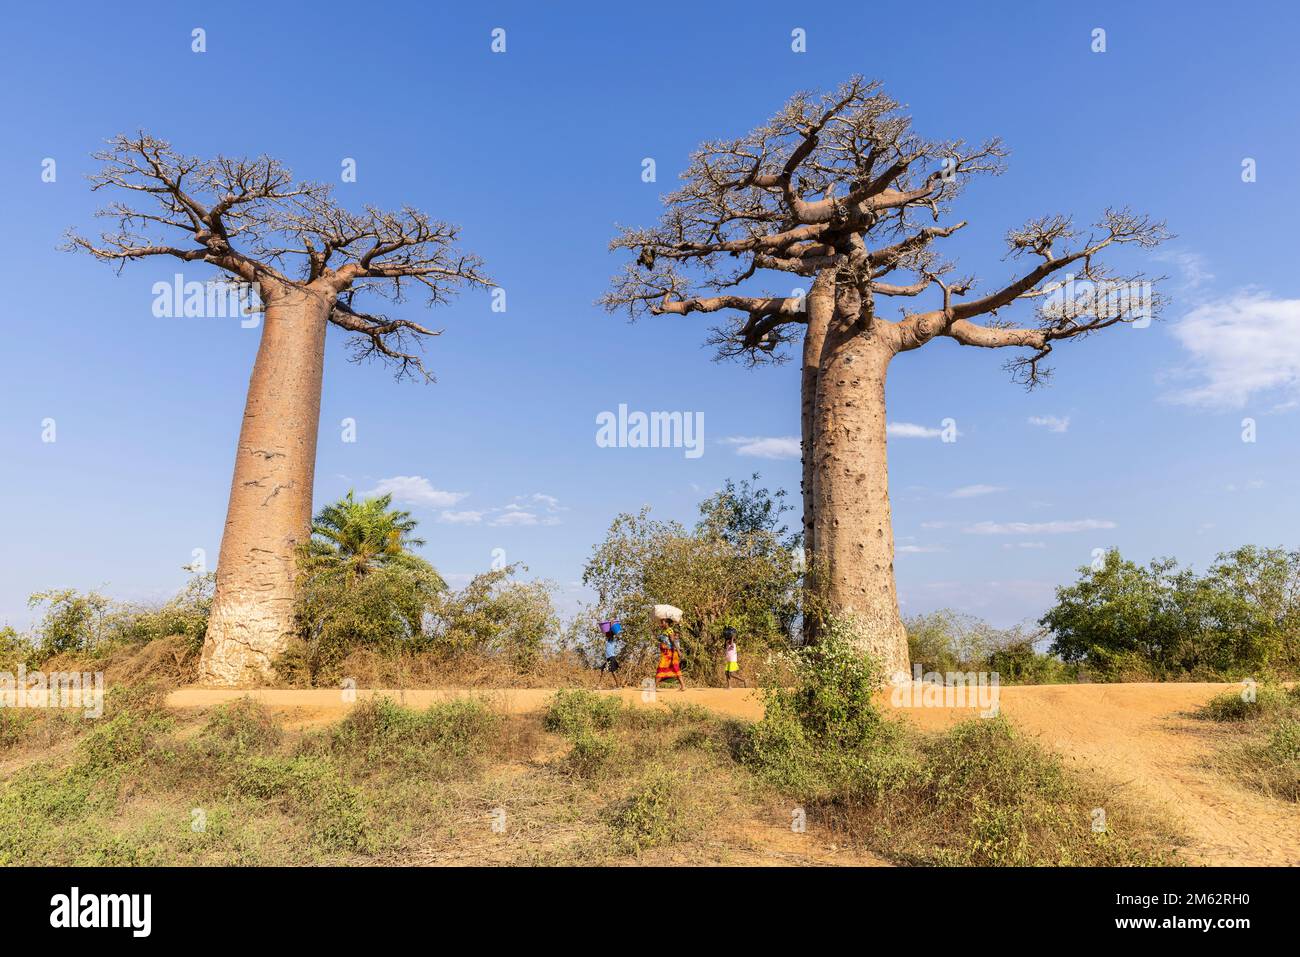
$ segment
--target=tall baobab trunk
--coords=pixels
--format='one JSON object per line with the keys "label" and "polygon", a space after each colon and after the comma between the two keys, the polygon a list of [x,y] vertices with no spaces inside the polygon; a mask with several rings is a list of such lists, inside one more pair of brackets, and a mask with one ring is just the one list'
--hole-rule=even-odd
{"label": "tall baobab trunk", "polygon": [[834,309],[834,270],[823,270],[814,282],[806,298],[807,323],[803,343],[801,379],[801,454],[802,474],[801,485],[803,512],[803,544],[807,582],[803,624],[803,635],[806,642],[815,641],[818,621],[814,612],[816,583],[815,578],[815,482],[816,472],[814,456],[817,384],[824,341]]}
{"label": "tall baobab trunk", "polygon": [[201,662],[200,681],[230,686],[267,675],[294,628],[297,547],[309,534],[322,383],[325,328],[335,295],[314,289],[264,284],[264,327],[248,390],[216,576],[216,588]]}
{"label": "tall baobab trunk", "polygon": [[888,490],[885,389],[887,367],[895,352],[891,344],[870,332],[854,331],[851,318],[846,329],[835,324],[827,335],[818,377],[814,450],[816,471],[814,490],[816,564],[829,613],[852,616],[861,631],[861,649],[880,662],[887,678],[908,668],[906,636],[899,613],[893,566],[894,546]]}

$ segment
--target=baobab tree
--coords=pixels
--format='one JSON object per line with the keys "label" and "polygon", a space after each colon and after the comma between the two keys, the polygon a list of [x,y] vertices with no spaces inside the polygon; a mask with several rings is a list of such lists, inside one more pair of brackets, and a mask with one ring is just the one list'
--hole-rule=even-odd
{"label": "baobab tree", "polygon": [[360,309],[356,298],[368,292],[398,304],[412,288],[427,296],[429,305],[443,303],[457,287],[488,285],[479,258],[457,250],[458,229],[416,210],[348,212],[333,201],[328,185],[295,181],[289,170],[272,157],[200,159],[183,155],[163,141],[143,133],[116,137],[95,158],[105,164],[91,179],[93,189],[125,196],[98,212],[116,224],[96,240],[69,232],[69,247],[117,264],[154,257],[216,267],[226,280],[256,291],[263,309],[261,339],[249,384],[216,576],[215,592],[201,664],[201,681],[229,685],[265,675],[294,628],[297,555],[309,536],[326,330],[330,324],[347,331],[354,361],[375,358],[394,365],[397,376],[431,379],[416,350],[420,341],[440,333],[414,322]]}
{"label": "baobab tree", "polygon": [[[996,138],[978,145],[923,139],[879,83],[854,78],[830,94],[797,94],[770,121],[741,138],[706,142],[693,155],[657,226],[623,229],[610,247],[636,253],[602,300],[607,308],[639,315],[723,314],[710,336],[720,358],[738,358],[753,364],[785,361],[797,345],[802,358],[801,405],[805,534],[813,576],[830,613],[856,617],[863,647],[891,673],[908,665],[893,570],[894,547],[887,484],[885,382],[891,360],[941,338],[966,346],[1025,350],[1008,363],[1014,379],[1032,388],[1048,378],[1047,359],[1057,343],[1156,315],[1160,303],[1141,273],[1119,277],[1101,262],[1102,251],[1128,245],[1151,247],[1165,238],[1164,225],[1123,209],[1108,210],[1086,234],[1060,214],[1032,220],[1006,233],[1008,256],[1033,262],[1004,285],[977,297],[975,279],[955,276],[938,247],[967,223],[948,219],[950,206],[969,177],[1002,173],[1006,151]],[[772,272],[792,275],[801,286],[787,293],[753,288]],[[1017,323],[1003,312],[1022,303],[1033,307],[1028,321]],[[927,308],[902,309],[890,319],[890,303],[927,302]]]}

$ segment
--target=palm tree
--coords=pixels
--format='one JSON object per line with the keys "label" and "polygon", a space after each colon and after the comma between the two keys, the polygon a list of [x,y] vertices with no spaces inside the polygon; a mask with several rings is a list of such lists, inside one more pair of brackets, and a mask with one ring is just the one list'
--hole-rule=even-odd
{"label": "palm tree", "polygon": [[422,571],[432,575],[439,590],[446,588],[445,582],[425,560],[413,554],[409,549],[425,545],[425,541],[412,535],[417,523],[407,511],[391,508],[392,494],[358,500],[351,489],[344,498],[321,509],[312,523],[312,537],[306,549],[306,561],[312,571],[326,574],[341,573],[347,582],[354,582],[380,568],[399,567]]}

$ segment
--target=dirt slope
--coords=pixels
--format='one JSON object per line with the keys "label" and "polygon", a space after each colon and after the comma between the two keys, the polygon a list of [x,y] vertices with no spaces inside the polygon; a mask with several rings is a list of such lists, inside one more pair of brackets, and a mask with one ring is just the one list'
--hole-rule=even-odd
{"label": "dirt slope", "polygon": [[[1184,855],[1194,863],[1217,865],[1235,864],[1300,865],[1300,809],[1241,788],[1202,765],[1212,750],[1203,726],[1186,713],[1233,685],[1172,683],[1166,684],[1068,685],[1000,688],[999,708],[1018,726],[1080,767],[1090,767],[1131,788],[1134,794],[1166,809],[1192,839]],[[262,690],[251,692],[187,688],[172,693],[167,702],[173,708],[208,707],[250,693],[293,723],[308,725],[338,720],[351,705],[338,690]],[[663,691],[649,701],[635,688],[617,692],[627,703],[656,708],[675,702],[698,704],[724,714],[753,719],[762,715],[759,695],[747,690],[699,689]],[[539,710],[554,692],[546,689],[506,689],[487,692],[467,692],[447,690],[356,691],[356,699],[383,694],[416,708],[470,693],[486,698],[509,712]],[[922,728],[940,729],[977,713],[969,707],[893,707],[887,697],[881,702]]]}

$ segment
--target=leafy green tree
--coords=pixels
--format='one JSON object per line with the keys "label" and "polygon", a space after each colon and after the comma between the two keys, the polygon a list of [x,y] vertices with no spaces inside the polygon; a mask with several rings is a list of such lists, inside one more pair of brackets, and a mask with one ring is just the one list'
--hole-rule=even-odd
{"label": "leafy green tree", "polygon": [[307,548],[308,565],[314,572],[341,573],[351,580],[358,579],[380,568],[396,566],[428,572],[433,571],[427,562],[412,553],[410,549],[423,546],[425,541],[413,535],[418,522],[406,511],[391,508],[392,494],[358,500],[350,490],[343,499],[322,508],[313,521],[312,538]]}
{"label": "leafy green tree", "polygon": [[1300,622],[1300,553],[1249,546],[1219,556],[1203,577],[1167,558],[1154,560],[1145,568],[1122,558],[1118,551],[1107,552],[1099,568],[1083,567],[1077,582],[1057,589],[1055,606],[1039,621],[1054,634],[1052,651],[1068,662],[1082,662],[1096,678],[1207,676],[1234,676],[1267,670],[1294,670],[1300,657],[1297,641]]}
{"label": "leafy green tree", "polygon": [[0,670],[15,671],[20,663],[30,663],[35,650],[29,640],[24,636],[20,634],[11,626],[6,625],[0,628]]}
{"label": "leafy green tree", "polygon": [[351,491],[342,500],[322,508],[313,523],[313,538],[301,551],[297,612],[300,640],[287,649],[276,669],[282,674],[296,676],[305,672],[312,682],[335,679],[338,667],[351,649],[365,646],[385,653],[419,646],[425,632],[425,618],[433,612],[446,583],[431,564],[408,550],[425,543],[413,534],[417,523],[407,512],[391,508],[391,495],[357,501]]}
{"label": "leafy green tree", "polygon": [[43,617],[36,627],[39,654],[43,659],[61,653],[92,651],[110,637],[114,605],[111,599],[97,592],[81,593],[74,589],[56,589],[32,594],[28,600],[28,606],[33,609],[45,606]]}
{"label": "leafy green tree", "polygon": [[472,653],[507,656],[516,671],[523,672],[535,665],[542,653],[546,640],[558,634],[560,624],[551,599],[550,589],[543,582],[523,582],[510,580],[523,566],[513,564],[475,576],[464,589],[443,595],[437,604],[427,637],[428,647],[457,654]]}
{"label": "leafy green tree", "polygon": [[680,630],[684,670],[698,680],[712,680],[722,652],[722,628],[732,626],[739,632],[742,655],[752,660],[766,650],[788,647],[799,612],[801,573],[794,550],[798,546],[779,522],[784,507],[779,496],[746,481],[737,486],[730,482],[700,505],[700,519],[692,530],[677,522],[652,519],[648,506],[636,514],[624,513],[615,518],[604,541],[596,547],[584,571],[583,582],[596,590],[601,613],[621,616],[625,628],[624,637],[634,666],[640,656],[651,658],[654,653],[654,624],[650,619],[650,606],[664,601],[682,607],[684,615]]}

